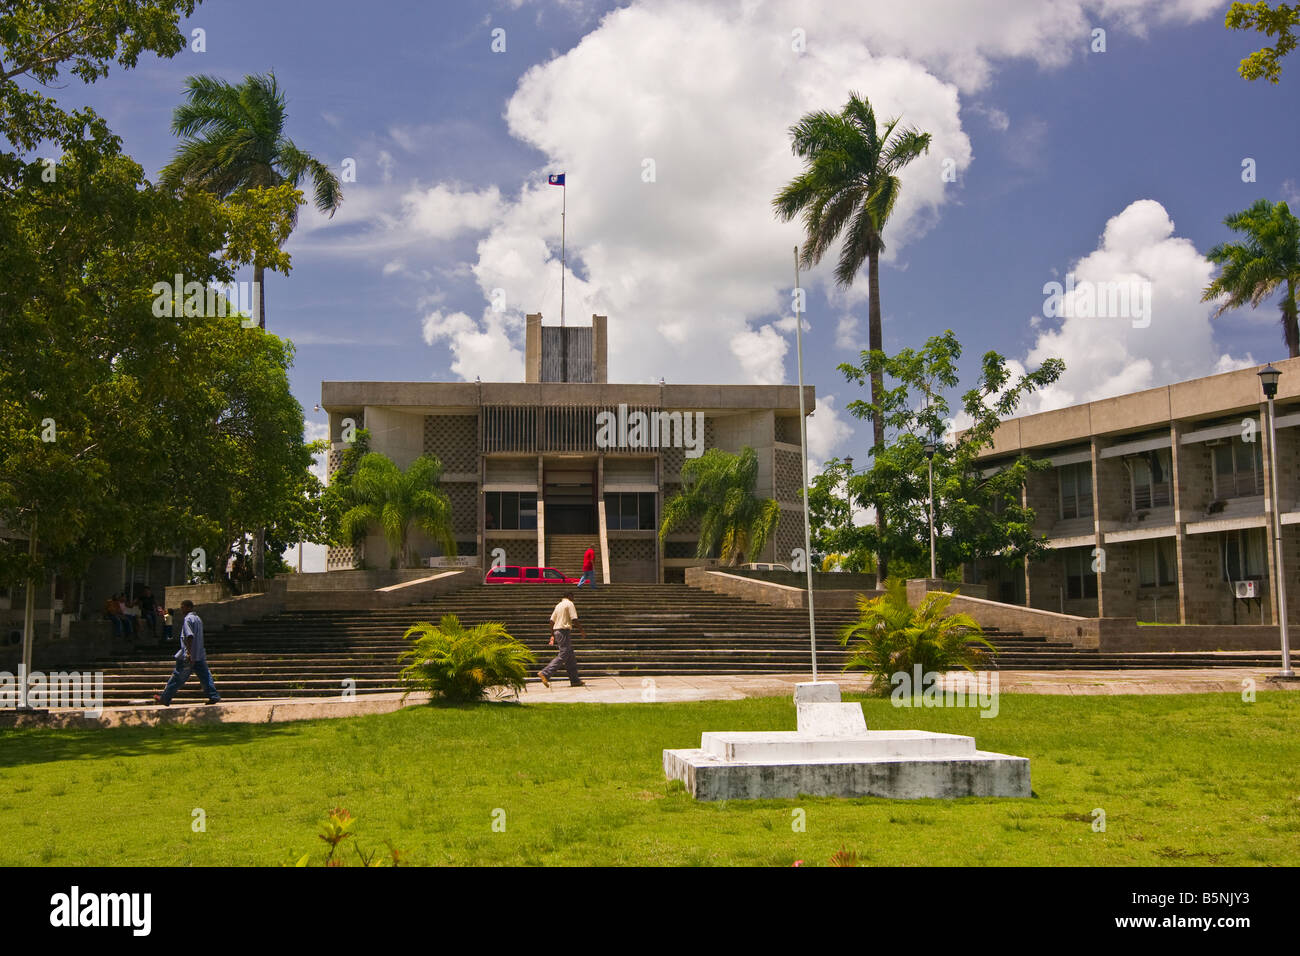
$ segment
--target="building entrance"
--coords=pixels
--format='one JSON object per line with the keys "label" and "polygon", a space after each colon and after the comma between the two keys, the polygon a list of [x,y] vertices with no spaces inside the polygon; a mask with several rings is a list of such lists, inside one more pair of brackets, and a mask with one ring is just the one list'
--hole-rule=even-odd
{"label": "building entrance", "polygon": [[597,533],[596,476],[594,463],[566,463],[544,466],[544,509],[547,535],[566,534],[593,534]]}

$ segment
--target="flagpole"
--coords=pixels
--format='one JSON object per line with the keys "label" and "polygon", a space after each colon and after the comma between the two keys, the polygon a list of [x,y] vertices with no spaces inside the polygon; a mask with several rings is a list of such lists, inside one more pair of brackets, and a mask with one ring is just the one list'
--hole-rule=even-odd
{"label": "flagpole", "polygon": [[799,251],[797,245],[794,249],[795,257],[795,282],[794,311],[796,322],[796,331],[798,374],[798,388],[801,434],[801,451],[803,484],[804,550],[807,584],[812,674],[813,683],[818,680],[815,626],[812,555],[810,545],[810,529],[808,491],[808,460],[801,333],[802,321],[799,309],[800,300],[799,289]]}
{"label": "flagpole", "polygon": [[567,199],[567,177],[566,181],[562,188],[562,276],[561,289],[562,293],[561,304],[561,327],[565,326],[565,301],[564,290],[566,266],[565,263],[565,226]]}

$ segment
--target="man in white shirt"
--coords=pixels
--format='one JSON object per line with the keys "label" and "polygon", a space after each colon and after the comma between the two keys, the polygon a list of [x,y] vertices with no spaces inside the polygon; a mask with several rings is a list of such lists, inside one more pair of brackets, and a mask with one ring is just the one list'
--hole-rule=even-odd
{"label": "man in white shirt", "polygon": [[570,636],[571,628],[576,625],[583,638],[588,638],[582,625],[577,619],[578,615],[572,599],[572,592],[565,592],[562,598],[553,611],[551,617],[552,636],[548,644],[557,647],[557,655],[538,675],[544,686],[550,687],[550,677],[563,663],[572,686],[585,686],[579,677],[576,659],[572,648]]}

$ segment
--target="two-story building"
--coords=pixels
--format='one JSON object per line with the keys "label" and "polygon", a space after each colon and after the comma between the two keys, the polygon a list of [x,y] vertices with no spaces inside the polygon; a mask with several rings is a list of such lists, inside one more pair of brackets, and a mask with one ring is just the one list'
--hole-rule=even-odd
{"label": "two-story building", "polygon": [[1005,421],[983,459],[992,470],[1021,454],[1050,460],[1052,469],[1031,476],[1023,489],[1024,503],[1033,508],[1050,550],[1046,557],[1010,569],[988,562],[966,570],[968,578],[988,585],[990,597],[1038,608],[1088,616],[1134,617],[1141,621],[1193,624],[1275,623],[1278,577],[1272,516],[1280,510],[1289,618],[1300,621],[1300,358],[1274,363],[1282,373],[1275,403],[1279,494],[1273,501],[1266,407],[1257,366]]}

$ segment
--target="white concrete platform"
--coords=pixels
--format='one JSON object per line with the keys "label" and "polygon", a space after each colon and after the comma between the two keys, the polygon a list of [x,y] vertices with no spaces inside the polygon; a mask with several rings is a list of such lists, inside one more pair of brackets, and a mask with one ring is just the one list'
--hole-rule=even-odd
{"label": "white concrete platform", "polygon": [[818,762],[880,759],[894,757],[960,757],[976,753],[974,737],[911,730],[865,731],[855,735],[814,737],[799,731],[730,732],[707,732],[702,734],[701,750],[723,760],[742,763]]}
{"label": "white concrete platform", "polygon": [[977,750],[973,737],[913,730],[868,731],[860,704],[840,703],[838,686],[828,682],[798,685],[795,695],[798,731],[705,732],[699,749],[663,751],[663,767],[668,778],[682,780],[689,792],[699,800],[756,799],[793,799],[802,796],[871,796],[897,799],[952,798],[974,796],[1031,797],[1029,761],[1025,758]]}

